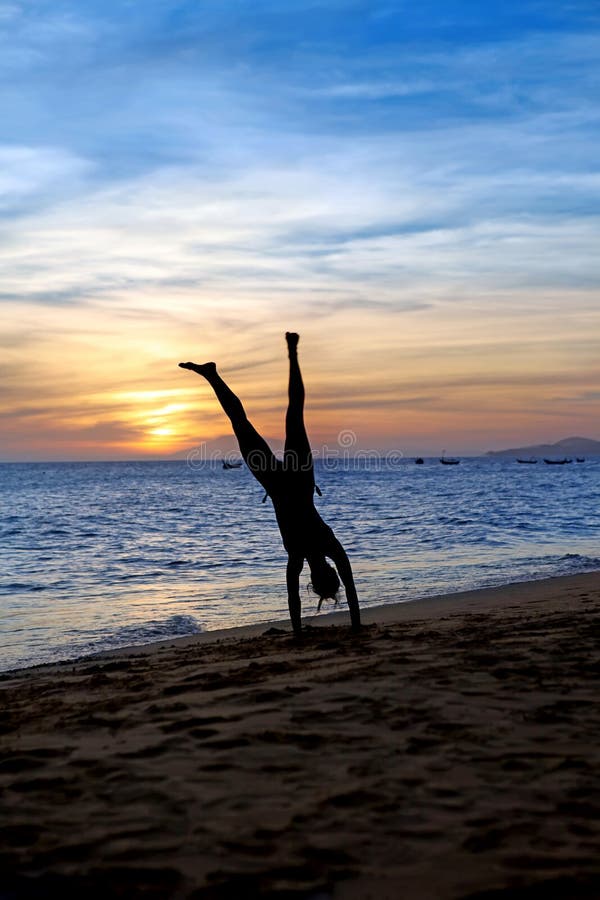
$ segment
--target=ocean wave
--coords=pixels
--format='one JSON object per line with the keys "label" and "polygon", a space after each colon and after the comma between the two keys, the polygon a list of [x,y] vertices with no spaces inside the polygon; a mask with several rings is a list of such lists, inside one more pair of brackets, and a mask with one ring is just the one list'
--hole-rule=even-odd
{"label": "ocean wave", "polygon": [[116,630],[109,640],[112,646],[122,646],[130,643],[133,644],[153,642],[174,637],[183,636],[200,633],[203,629],[199,621],[193,616],[180,614],[171,616],[163,620],[153,620],[146,622],[122,626]]}
{"label": "ocean wave", "polygon": [[600,558],[583,555],[575,553],[566,553],[560,559],[562,564],[571,571],[595,570],[600,569]]}
{"label": "ocean wave", "polygon": [[160,570],[155,570],[153,571],[143,572],[139,573],[123,574],[117,576],[117,581],[125,581],[141,579],[148,579],[153,578],[164,577],[165,573]]}
{"label": "ocean wave", "polygon": [[0,584],[0,591],[4,592],[13,591],[38,592],[44,591],[48,589],[49,585],[32,582],[9,582],[4,584]]}
{"label": "ocean wave", "polygon": [[161,620],[154,620],[121,626],[112,633],[87,642],[75,639],[68,643],[63,642],[54,647],[45,647],[43,651],[39,645],[30,655],[16,655],[12,658],[0,661],[0,672],[48,663],[60,663],[132,646],[143,645],[200,633],[204,630],[200,622],[191,615],[174,615]]}

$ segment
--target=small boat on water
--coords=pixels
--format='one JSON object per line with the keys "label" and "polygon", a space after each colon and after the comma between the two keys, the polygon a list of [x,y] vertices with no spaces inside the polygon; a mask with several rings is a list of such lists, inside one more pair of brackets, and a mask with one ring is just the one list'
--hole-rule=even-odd
{"label": "small boat on water", "polygon": [[456,458],[451,458],[445,457],[445,451],[446,450],[442,451],[442,456],[439,460],[441,464],[446,465],[457,465],[460,463],[460,459]]}
{"label": "small boat on water", "polygon": [[536,457],[531,457],[526,459],[522,458],[518,458],[516,459],[517,463],[524,464],[537,464],[538,461]]}
{"label": "small boat on water", "polygon": [[223,460],[222,464],[222,468],[226,470],[232,469],[236,469],[241,468],[242,464],[241,462],[231,462]]}
{"label": "small boat on water", "polygon": [[572,459],[568,458],[558,459],[552,459],[544,458],[544,462],[549,465],[563,465],[571,463]]}
{"label": "small boat on water", "polygon": [[585,458],[581,458],[577,457],[576,460],[577,463],[583,463],[585,462]]}
{"label": "small boat on water", "polygon": [[424,462],[423,458],[419,457],[418,456],[415,460],[415,464],[418,465],[423,465],[424,463]]}

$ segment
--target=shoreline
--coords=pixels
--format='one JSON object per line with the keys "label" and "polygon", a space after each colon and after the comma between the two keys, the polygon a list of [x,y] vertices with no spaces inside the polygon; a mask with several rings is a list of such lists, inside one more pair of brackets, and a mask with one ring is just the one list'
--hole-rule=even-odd
{"label": "shoreline", "polygon": [[[506,602],[521,602],[533,595],[570,587],[572,582],[574,587],[585,587],[586,581],[593,582],[600,574],[600,569],[575,574],[559,575],[526,581],[518,581],[490,587],[478,588],[391,603],[385,603],[360,609],[363,625],[385,624],[390,622],[411,621],[445,615],[458,615],[468,612],[485,612],[495,608],[504,606]],[[257,637],[272,628],[291,634],[289,618],[267,620],[251,624],[200,632],[189,635],[177,636],[141,644],[133,644],[60,660],[29,665],[0,671],[0,681],[10,676],[41,671],[126,655],[152,654],[168,647],[184,647]],[[344,626],[350,622],[345,600],[338,610],[326,613],[303,617],[303,626],[309,630],[330,626]]]}
{"label": "shoreline", "polygon": [[232,900],[237,897],[342,900],[492,900],[547,897],[590,900],[600,895],[600,735],[599,680],[600,572],[516,584],[368,610],[360,634],[351,633],[343,613],[329,614],[298,643],[287,630],[259,627],[189,637],[11,673],[0,681],[4,714],[0,729],[0,856],[3,866],[3,893],[15,900],[127,898],[131,900]]}

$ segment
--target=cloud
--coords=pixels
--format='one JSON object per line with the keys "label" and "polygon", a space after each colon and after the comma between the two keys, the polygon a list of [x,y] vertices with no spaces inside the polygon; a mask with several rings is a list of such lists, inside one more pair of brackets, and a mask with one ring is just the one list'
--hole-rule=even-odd
{"label": "cloud", "polygon": [[439,88],[438,84],[430,81],[396,82],[374,80],[369,82],[360,82],[339,83],[324,87],[316,87],[310,92],[314,96],[319,96],[328,98],[377,100],[412,96],[430,92]]}
{"label": "cloud", "polygon": [[91,168],[90,163],[65,149],[58,147],[40,147],[4,145],[0,145],[0,216],[18,215],[33,209],[37,210],[51,199],[64,201],[65,197],[82,188],[87,174]]}
{"label": "cloud", "polygon": [[[439,292],[439,285],[483,291],[504,286],[541,289],[560,283],[571,289],[597,285],[600,272],[596,254],[597,222],[592,213],[576,214],[579,196],[591,207],[598,199],[600,180],[595,173],[553,172],[546,177],[523,170],[468,174],[431,166],[428,159],[420,170],[414,155],[412,164],[395,167],[394,143],[378,141],[356,153],[351,149],[335,158],[318,150],[297,166],[250,167],[211,179],[198,167],[165,168],[126,182],[85,191],[27,216],[16,229],[4,222],[5,243],[0,253],[7,273],[1,294],[49,303],[77,302],[102,297],[125,299],[128,295],[166,291],[178,294],[254,299],[261,293],[298,294],[314,305],[332,309],[354,305],[375,308],[426,306]],[[35,192],[35,186],[51,183],[56,168],[35,156],[34,174],[23,173],[20,189]],[[70,165],[76,173],[86,169],[83,163],[59,157],[60,165]],[[548,217],[548,203],[558,204],[558,196],[565,197],[564,207]]]}

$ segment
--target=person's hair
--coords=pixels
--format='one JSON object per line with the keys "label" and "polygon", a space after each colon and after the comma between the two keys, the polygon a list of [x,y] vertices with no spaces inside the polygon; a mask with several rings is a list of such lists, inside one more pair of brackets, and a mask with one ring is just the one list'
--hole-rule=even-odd
{"label": "person's hair", "polygon": [[311,578],[310,587],[314,593],[318,595],[321,601],[328,599],[336,599],[336,595],[340,587],[340,580],[336,571],[330,564],[324,561],[319,567],[311,571]]}

